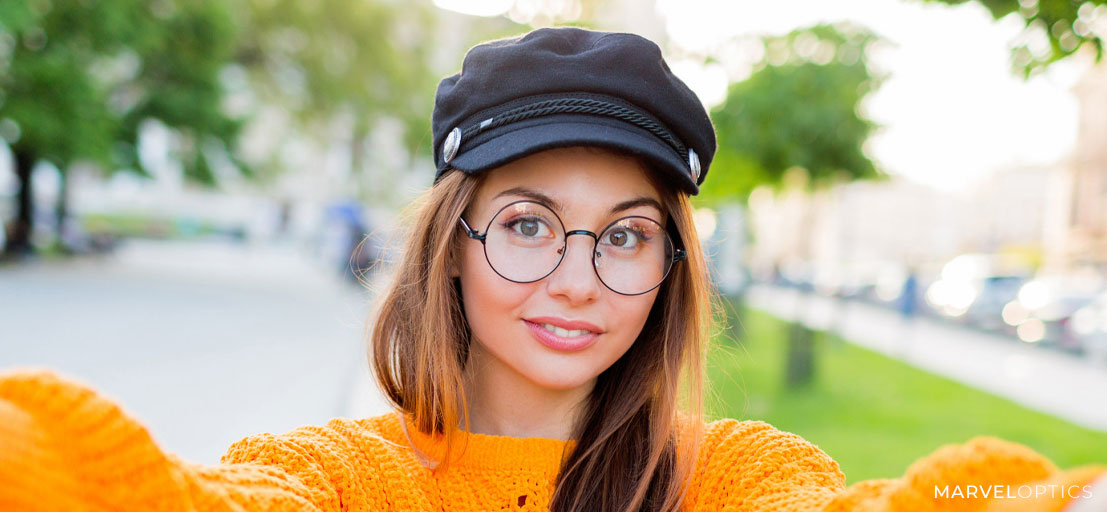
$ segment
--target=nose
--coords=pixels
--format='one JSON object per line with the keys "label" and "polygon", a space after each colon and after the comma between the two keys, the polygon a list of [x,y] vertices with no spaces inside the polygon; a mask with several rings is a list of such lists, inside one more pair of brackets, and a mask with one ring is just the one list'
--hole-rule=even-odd
{"label": "nose", "polygon": [[571,304],[583,304],[597,299],[602,291],[603,284],[599,280],[598,276],[593,266],[592,252],[595,246],[593,236],[567,236],[566,241],[565,252],[560,263],[548,280],[547,289],[551,295],[566,297]]}

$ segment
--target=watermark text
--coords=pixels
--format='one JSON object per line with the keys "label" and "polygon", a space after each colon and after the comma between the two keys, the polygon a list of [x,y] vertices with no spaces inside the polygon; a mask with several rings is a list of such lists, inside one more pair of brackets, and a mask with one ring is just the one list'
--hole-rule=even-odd
{"label": "watermark text", "polygon": [[1087,499],[1092,497],[1092,489],[1090,485],[1029,484],[1012,486],[999,484],[993,485],[956,485],[934,486],[934,498],[961,499],[981,498],[986,499],[1024,499],[1048,497],[1052,498],[1068,498],[1072,499],[1081,498]]}

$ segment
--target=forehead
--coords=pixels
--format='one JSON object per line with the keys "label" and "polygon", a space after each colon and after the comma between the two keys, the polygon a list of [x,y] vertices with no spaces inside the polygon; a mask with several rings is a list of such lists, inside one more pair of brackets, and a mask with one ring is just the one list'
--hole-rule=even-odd
{"label": "forehead", "polygon": [[637,158],[594,148],[573,147],[549,150],[525,157],[490,171],[476,195],[474,206],[484,210],[496,204],[505,204],[518,195],[500,196],[505,192],[521,189],[538,191],[558,201],[567,211],[601,209],[632,199],[649,198],[661,203],[661,196],[647,175],[648,171]]}

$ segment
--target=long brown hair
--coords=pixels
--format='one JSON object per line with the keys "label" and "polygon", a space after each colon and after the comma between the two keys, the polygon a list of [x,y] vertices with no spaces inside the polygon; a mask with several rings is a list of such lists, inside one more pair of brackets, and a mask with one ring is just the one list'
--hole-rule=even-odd
{"label": "long brown hair", "polygon": [[[657,180],[656,173],[646,173],[656,186],[668,213],[668,228],[678,246],[686,249],[687,259],[676,264],[661,287],[642,330],[635,342],[620,359],[599,375],[575,428],[576,448],[564,459],[550,507],[551,511],[616,510],[675,511],[681,506],[702,437],[702,403],[703,353],[719,304],[709,282],[707,267],[692,220],[692,207],[688,196]],[[388,399],[423,432],[446,434],[446,458],[429,465],[443,472],[448,466],[451,439],[463,415],[468,426],[468,409],[463,388],[463,371],[468,355],[471,334],[463,311],[458,283],[447,275],[457,260],[464,235],[456,223],[474,197],[486,174],[471,175],[455,171],[447,173],[404,212],[409,230],[394,280],[385,291],[370,336],[370,358],[378,382]]]}

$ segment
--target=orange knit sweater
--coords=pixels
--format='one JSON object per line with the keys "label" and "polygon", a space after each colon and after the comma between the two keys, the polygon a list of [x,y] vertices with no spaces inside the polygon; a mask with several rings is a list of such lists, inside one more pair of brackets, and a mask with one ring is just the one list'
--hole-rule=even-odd
{"label": "orange knit sweater", "polygon": [[[397,413],[357,420],[334,419],[321,426],[304,426],[284,434],[254,434],[232,445],[217,466],[192,464],[160,450],[143,427],[111,401],[87,387],[47,371],[15,371],[0,375],[0,510],[54,511],[111,510],[141,511],[244,510],[290,511],[469,510],[547,510],[562,451],[573,449],[575,441],[459,433],[469,447],[447,471],[436,474],[420,464],[409,447]],[[913,464],[902,478],[862,481],[848,487],[837,463],[815,445],[763,422],[726,419],[708,423],[683,510],[726,511],[888,510],[905,511],[1062,510],[1071,496],[1082,496],[1105,466],[1089,466],[1063,471],[1029,448],[992,437],[978,437],[959,445],[947,445]],[[404,417],[414,443],[431,456],[441,455],[444,443],[441,437],[422,434]],[[1037,499],[997,497],[1028,493],[1043,488]],[[990,499],[979,497],[987,489]],[[965,496],[971,488],[977,497]]]}

